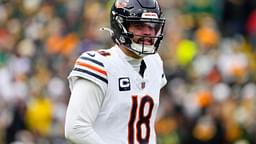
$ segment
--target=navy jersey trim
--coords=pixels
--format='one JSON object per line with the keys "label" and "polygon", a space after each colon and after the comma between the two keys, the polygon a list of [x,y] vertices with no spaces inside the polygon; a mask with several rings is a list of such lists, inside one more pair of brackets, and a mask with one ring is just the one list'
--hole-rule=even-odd
{"label": "navy jersey trim", "polygon": [[104,67],[104,64],[101,62],[97,61],[97,60],[86,57],[82,57],[84,56],[80,57],[81,59],[90,61],[100,66]]}
{"label": "navy jersey trim", "polygon": [[84,69],[76,68],[75,68],[72,70],[85,73],[94,77],[101,80],[107,84],[108,84],[108,80],[107,79],[96,74],[92,72],[88,71]]}

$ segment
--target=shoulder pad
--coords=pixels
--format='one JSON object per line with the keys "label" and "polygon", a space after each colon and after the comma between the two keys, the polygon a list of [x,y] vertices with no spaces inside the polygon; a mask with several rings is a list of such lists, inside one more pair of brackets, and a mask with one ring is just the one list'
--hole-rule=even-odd
{"label": "shoulder pad", "polygon": [[72,77],[81,77],[90,80],[100,86],[103,90],[104,93],[108,83],[107,72],[104,65],[102,57],[97,51],[89,51],[84,53],[75,61],[74,67],[69,76],[69,78]]}

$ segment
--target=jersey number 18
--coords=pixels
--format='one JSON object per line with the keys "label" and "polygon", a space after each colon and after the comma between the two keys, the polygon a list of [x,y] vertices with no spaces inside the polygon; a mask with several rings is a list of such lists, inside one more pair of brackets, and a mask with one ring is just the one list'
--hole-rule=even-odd
{"label": "jersey number 18", "polygon": [[[149,96],[145,95],[147,96],[142,97],[139,106],[138,103],[138,96],[132,96],[132,105],[130,113],[130,119],[128,123],[128,143],[130,144],[134,144],[135,138],[136,136],[136,142],[137,140],[139,144],[147,144],[149,143],[150,131],[150,119],[152,114],[153,106],[154,108],[154,103],[153,99]],[[146,129],[145,133],[146,134],[142,135],[142,128],[143,124]],[[148,111],[145,115],[144,110],[146,109],[146,105],[148,102]],[[137,114],[138,112],[138,117],[136,120]]]}

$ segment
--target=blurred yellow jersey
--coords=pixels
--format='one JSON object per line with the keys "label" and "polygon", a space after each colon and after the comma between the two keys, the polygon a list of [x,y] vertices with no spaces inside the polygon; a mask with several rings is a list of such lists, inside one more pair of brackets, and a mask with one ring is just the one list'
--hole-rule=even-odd
{"label": "blurred yellow jersey", "polygon": [[27,111],[26,116],[26,121],[29,127],[32,131],[44,136],[47,136],[49,133],[51,126],[52,122],[53,104],[50,100],[50,99],[40,97],[40,98],[37,97],[29,102]]}

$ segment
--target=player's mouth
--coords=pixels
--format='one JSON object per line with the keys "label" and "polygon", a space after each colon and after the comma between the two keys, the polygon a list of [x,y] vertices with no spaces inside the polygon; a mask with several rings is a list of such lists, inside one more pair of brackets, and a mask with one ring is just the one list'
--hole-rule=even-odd
{"label": "player's mouth", "polygon": [[152,38],[141,38],[139,39],[138,40],[139,45],[140,44],[149,45],[153,45],[153,43],[154,43]]}

